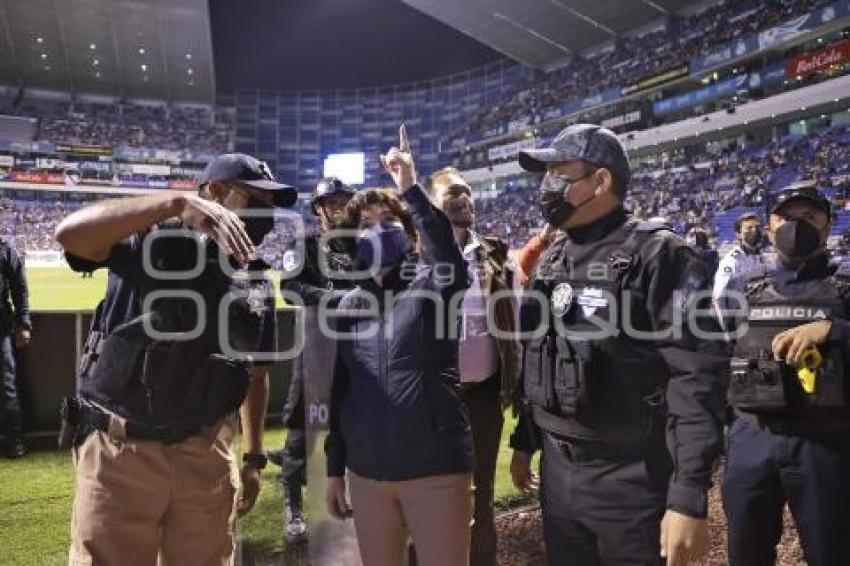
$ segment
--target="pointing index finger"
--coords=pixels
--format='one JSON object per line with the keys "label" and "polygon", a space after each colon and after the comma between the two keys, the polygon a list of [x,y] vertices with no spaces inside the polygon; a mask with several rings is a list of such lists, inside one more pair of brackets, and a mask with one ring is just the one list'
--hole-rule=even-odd
{"label": "pointing index finger", "polygon": [[399,148],[401,151],[406,153],[410,151],[410,147],[407,134],[406,127],[404,123],[402,123],[399,128]]}

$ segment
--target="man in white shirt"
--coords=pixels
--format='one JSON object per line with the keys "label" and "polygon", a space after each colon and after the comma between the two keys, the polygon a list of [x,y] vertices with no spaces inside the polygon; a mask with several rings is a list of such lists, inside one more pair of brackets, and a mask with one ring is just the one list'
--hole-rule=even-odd
{"label": "man in white shirt", "polygon": [[488,304],[490,300],[498,300],[492,307],[495,325],[501,332],[512,333],[516,330],[517,302],[503,292],[515,288],[515,269],[508,255],[508,246],[501,240],[476,234],[472,229],[474,221],[474,204],[472,190],[455,168],[446,168],[432,174],[430,185],[431,196],[436,206],[446,214],[453,226],[456,241],[468,263],[472,282],[461,303],[462,322],[459,337],[459,369],[463,390],[463,397],[469,413],[475,446],[475,503],[470,566],[496,566],[497,540],[494,518],[494,487],[496,463],[503,424],[503,411],[513,398],[518,371],[518,345],[515,339],[508,340],[494,337],[488,325]]}
{"label": "man in white shirt", "polygon": [[718,300],[726,289],[730,280],[735,277],[761,273],[765,270],[765,259],[762,252],[763,240],[761,221],[759,215],[752,213],[747,213],[740,216],[735,223],[735,228],[738,240],[720,262],[715,276],[712,296],[716,304]]}

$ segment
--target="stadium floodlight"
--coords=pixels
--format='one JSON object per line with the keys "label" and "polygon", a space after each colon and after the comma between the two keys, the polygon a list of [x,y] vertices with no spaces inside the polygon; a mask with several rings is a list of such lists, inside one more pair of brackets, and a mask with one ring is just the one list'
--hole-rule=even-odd
{"label": "stadium floodlight", "polygon": [[357,153],[347,153],[331,154],[324,160],[323,177],[337,177],[346,184],[355,185],[359,185],[365,183],[365,154],[361,152]]}

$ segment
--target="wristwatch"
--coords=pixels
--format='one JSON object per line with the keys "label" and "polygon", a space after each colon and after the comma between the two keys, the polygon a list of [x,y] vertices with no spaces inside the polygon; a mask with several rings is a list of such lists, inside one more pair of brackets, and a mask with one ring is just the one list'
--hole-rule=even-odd
{"label": "wristwatch", "polygon": [[243,454],[242,459],[244,464],[248,464],[258,470],[263,470],[267,466],[268,460],[267,456],[262,453],[256,453],[254,454]]}

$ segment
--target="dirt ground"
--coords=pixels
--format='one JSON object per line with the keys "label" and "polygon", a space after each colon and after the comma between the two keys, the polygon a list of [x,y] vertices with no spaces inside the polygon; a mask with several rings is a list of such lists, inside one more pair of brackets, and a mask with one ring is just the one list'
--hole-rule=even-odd
{"label": "dirt ground", "polygon": [[[529,510],[504,514],[496,520],[500,538],[499,543],[499,566],[538,566],[545,565],[545,554],[542,538],[542,524],[539,508],[534,508]],[[709,522],[711,542],[711,546],[708,557],[704,561],[700,562],[700,566],[724,566],[728,563],[726,559],[726,538],[725,521],[720,501],[719,490],[715,487],[710,494]],[[802,554],[792,519],[786,509],[784,534],[778,548],[778,566],[795,566],[803,564]]]}

